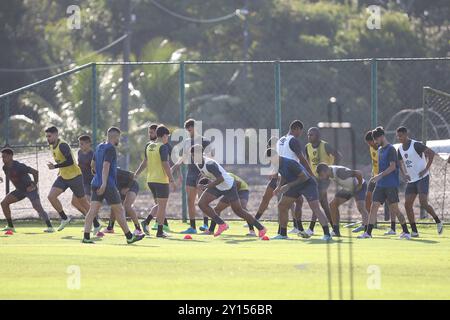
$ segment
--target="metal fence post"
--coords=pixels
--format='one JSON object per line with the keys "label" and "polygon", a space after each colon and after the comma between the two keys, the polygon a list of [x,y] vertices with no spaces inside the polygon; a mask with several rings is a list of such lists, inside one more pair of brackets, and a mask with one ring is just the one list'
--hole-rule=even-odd
{"label": "metal fence post", "polygon": [[275,65],[274,71],[275,83],[275,118],[276,124],[275,122],[276,127],[279,131],[279,135],[281,135],[281,91],[280,93],[281,87],[281,73],[280,62],[276,60]]}
{"label": "metal fence post", "polygon": [[[5,97],[5,145],[9,145],[10,139],[10,96]],[[10,181],[8,177],[6,177],[5,182],[5,193],[9,195],[10,189]]]}
{"label": "metal fence post", "polygon": [[[428,100],[426,96],[427,94],[427,87],[423,87],[422,92],[422,106],[423,108],[422,113],[423,111],[422,118],[422,143],[426,145],[427,139],[428,127],[427,129],[428,119]],[[426,210],[422,207],[420,209],[420,219],[424,219],[427,218],[427,214]]]}
{"label": "metal fence post", "polygon": [[376,59],[372,59],[371,64],[371,124],[372,128],[376,127],[378,123],[378,94],[377,89],[378,91],[377,84],[378,77],[377,72],[377,64],[378,64]]}
{"label": "metal fence post", "polygon": [[92,112],[91,116],[92,120],[92,134],[93,146],[96,147],[97,143],[97,132],[98,128],[97,119],[97,72],[96,63],[92,63],[91,68],[92,74],[91,72],[92,78],[92,107],[91,112]]}
{"label": "metal fence post", "polygon": [[[185,66],[184,61],[181,61],[179,68],[179,124],[180,128],[184,128],[185,114]],[[187,223],[187,198],[185,180],[186,182],[186,168],[185,164],[181,164],[182,185],[181,189],[182,207],[182,221]]]}

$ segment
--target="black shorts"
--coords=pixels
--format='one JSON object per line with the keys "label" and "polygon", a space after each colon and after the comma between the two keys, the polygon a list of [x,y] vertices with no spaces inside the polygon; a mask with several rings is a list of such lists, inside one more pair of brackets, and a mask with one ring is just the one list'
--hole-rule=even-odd
{"label": "black shorts", "polygon": [[218,198],[222,197],[221,201],[223,201],[227,203],[230,203],[238,200],[239,198],[238,192],[237,189],[237,185],[235,181],[230,189],[226,190],[220,190],[216,187],[207,189],[204,191],[213,195],[217,198]]}
{"label": "black shorts", "polygon": [[302,196],[304,196],[308,202],[314,201],[319,199],[318,185],[315,179],[311,178],[304,183],[298,185],[291,188],[283,194],[283,195],[287,197],[296,198],[296,199]]}
{"label": "black shorts", "polygon": [[91,185],[90,183],[84,183],[83,187],[84,189],[85,195],[90,196],[91,196],[92,192]]}
{"label": "black shorts", "polygon": [[355,192],[352,192],[342,189],[336,192],[335,197],[344,199],[349,200],[353,197],[355,198],[355,201],[365,201],[366,194],[367,190],[367,184],[368,183],[364,182],[360,190]]}
{"label": "black shorts", "polygon": [[169,197],[169,184],[163,183],[156,183],[150,182],[149,181],[148,186],[155,200],[159,198],[166,199]]}
{"label": "black shorts", "polygon": [[268,187],[273,188],[271,189],[276,189],[278,182],[278,178],[272,178],[269,182],[267,186]]}
{"label": "black shorts", "polygon": [[414,195],[421,194],[428,194],[429,192],[430,176],[429,178],[429,175],[417,181],[413,182],[407,184],[405,192],[406,195],[411,194],[416,194]]}
{"label": "black shorts", "polygon": [[388,204],[399,203],[398,188],[394,187],[382,187],[376,186],[372,196],[372,201],[374,202],[378,202],[382,204],[386,202]]}
{"label": "black shorts", "polygon": [[23,199],[27,198],[32,202],[40,199],[39,194],[37,189],[33,191],[29,192],[23,191],[17,189],[9,193],[9,195],[13,196],[19,201],[23,200]]}
{"label": "black shorts", "polygon": [[[247,201],[248,203],[249,197],[249,190],[240,190],[242,191],[238,191],[238,197],[240,201]],[[219,201],[221,202],[229,204],[230,202],[229,198],[225,197],[224,197]]]}
{"label": "black shorts", "polygon": [[121,200],[124,201],[128,193],[135,193],[137,195],[139,192],[139,183],[138,185],[137,181],[133,181],[132,185],[129,188],[126,193],[124,193],[120,192]]}
{"label": "black shorts", "polygon": [[93,202],[103,202],[103,200],[106,200],[107,204],[110,205],[114,205],[121,204],[121,198],[118,189],[114,187],[107,186],[103,195],[98,195],[96,190],[100,189],[96,187],[92,187],[92,191],[91,200]]}
{"label": "black shorts", "polygon": [[374,189],[375,191],[376,183],[374,182],[370,182],[368,186],[368,188],[367,192],[373,193]]}
{"label": "black shorts", "polygon": [[60,190],[66,191],[69,187],[73,193],[77,198],[81,198],[85,196],[84,186],[83,181],[82,175],[80,175],[76,177],[71,179],[64,179],[60,176],[59,175],[52,187],[55,188],[62,189]]}

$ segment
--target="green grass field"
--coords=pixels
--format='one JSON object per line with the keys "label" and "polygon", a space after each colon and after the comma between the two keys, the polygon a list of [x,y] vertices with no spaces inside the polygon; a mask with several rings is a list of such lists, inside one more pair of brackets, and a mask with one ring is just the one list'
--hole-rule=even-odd
{"label": "green grass field", "polygon": [[[32,222],[16,224],[17,233],[12,236],[0,235],[0,299],[328,299],[327,245],[319,240],[319,235],[309,240],[299,239],[295,234],[290,241],[263,241],[244,237],[243,222],[232,222],[229,230],[219,238],[197,235],[191,240],[183,240],[183,236],[174,232],[170,239],[160,240],[153,236],[133,245],[126,245],[124,237],[116,226],[116,235],[108,235],[94,245],[84,245],[79,242],[82,235],[81,222],[70,226],[60,233],[42,234],[43,225]],[[383,230],[374,230],[375,239],[361,240],[353,238],[353,251],[354,299],[450,299],[450,239],[445,230],[443,236],[437,236],[434,226],[420,226],[421,238],[408,241],[382,236]],[[339,269],[342,275],[342,298],[350,299],[349,240],[346,229],[342,229],[344,237],[330,244],[332,299],[340,298],[339,281]],[[73,288],[74,278],[70,266],[76,266],[80,272],[80,289]],[[172,231],[181,231],[187,226],[179,222],[171,222]],[[274,235],[276,227],[275,223],[268,223],[269,235]],[[339,268],[339,251],[342,264]]]}

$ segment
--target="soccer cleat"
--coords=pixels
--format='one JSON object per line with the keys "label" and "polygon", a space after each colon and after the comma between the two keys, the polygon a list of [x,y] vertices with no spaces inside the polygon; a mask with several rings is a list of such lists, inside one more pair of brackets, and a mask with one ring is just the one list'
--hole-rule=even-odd
{"label": "soccer cleat", "polygon": [[4,231],[11,231],[15,233],[16,231],[14,227],[12,227],[7,226],[1,230]]}
{"label": "soccer cleat", "polygon": [[55,232],[55,229],[52,227],[48,227],[42,231],[45,233],[51,233]]}
{"label": "soccer cleat", "polygon": [[224,223],[223,224],[219,224],[218,226],[218,230],[215,232],[214,237],[220,236],[223,232],[229,229],[229,228],[228,224]]}
{"label": "soccer cleat", "polygon": [[248,228],[249,227],[248,223],[247,223],[243,225],[244,228]]}
{"label": "soccer cleat", "polygon": [[82,241],[82,243],[87,244],[94,244],[94,241],[91,239],[87,239],[83,238]]}
{"label": "soccer cleat", "polygon": [[150,229],[154,230],[157,230],[158,228],[158,223],[156,220],[152,228]]}
{"label": "soccer cleat", "polygon": [[100,231],[96,233],[95,236],[97,238],[102,238],[106,235],[102,232]]}
{"label": "soccer cleat", "polygon": [[209,227],[207,224],[203,224],[203,225],[199,227],[199,228],[200,231],[204,231],[210,228]]}
{"label": "soccer cleat", "polygon": [[332,237],[341,237],[340,231],[339,233],[337,233],[333,230],[332,229],[331,233],[330,233]]}
{"label": "soccer cleat", "polygon": [[61,220],[61,223],[57,230],[60,231],[61,231],[70,223],[72,219],[71,217],[67,217],[67,219],[63,220]]}
{"label": "soccer cleat", "polygon": [[197,230],[194,228],[190,227],[184,231],[181,232],[181,234],[197,234]]}
{"label": "soccer cleat", "polygon": [[360,225],[360,226],[352,230],[352,233],[357,233],[361,232],[365,230],[365,226],[364,225]]}
{"label": "soccer cleat", "polygon": [[410,236],[411,234],[411,237],[418,238],[419,237],[419,233],[417,232],[411,232]]}
{"label": "soccer cleat", "polygon": [[97,235],[100,231],[101,233],[101,229],[102,227],[100,224],[98,227],[94,227],[92,232],[94,236],[95,235]]}
{"label": "soccer cleat", "polygon": [[310,237],[310,236],[306,231],[302,230],[303,231],[299,231],[297,235],[305,239],[311,238]]}
{"label": "soccer cleat", "polygon": [[294,227],[294,228],[287,233],[292,234],[298,234],[299,232],[299,230],[298,229]]}
{"label": "soccer cleat", "polygon": [[411,239],[411,235],[412,234],[403,232],[401,233],[399,238],[402,239],[410,240]]}
{"label": "soccer cleat", "polygon": [[142,240],[145,236],[146,235],[133,235],[131,239],[127,239],[127,244],[131,244],[138,241]]}
{"label": "soccer cleat", "polygon": [[284,236],[280,234],[277,235],[271,238],[271,240],[285,240],[289,239],[288,236]]}
{"label": "soccer cleat", "polygon": [[115,233],[113,227],[112,229],[104,228],[101,232],[105,234],[113,234]]}
{"label": "soccer cleat", "polygon": [[163,232],[164,233],[158,234],[155,236],[158,238],[169,238],[169,235],[167,233]]}
{"label": "soccer cleat", "polygon": [[323,235],[322,239],[323,241],[327,241],[327,242],[332,240],[332,236],[330,235]]}
{"label": "soccer cleat", "polygon": [[150,235],[150,232],[148,226],[145,222],[146,221],[142,221],[141,224],[142,229],[145,234],[146,235]]}
{"label": "soccer cleat", "polygon": [[208,229],[204,231],[200,234],[203,235],[212,235],[212,232]]}
{"label": "soccer cleat", "polygon": [[437,223],[437,231],[440,236],[443,232],[443,228],[444,226],[442,222],[438,222],[440,223]]}
{"label": "soccer cleat", "polygon": [[305,232],[310,236],[310,237],[314,235],[314,231],[308,228]]}
{"label": "soccer cleat", "polygon": [[388,231],[383,234],[387,236],[388,235],[396,235],[396,231],[395,231],[391,229],[388,230]]}
{"label": "soccer cleat", "polygon": [[171,232],[171,231],[168,225],[163,225],[163,230],[166,232]]}
{"label": "soccer cleat", "polygon": [[363,233],[357,236],[358,239],[365,239],[372,238],[372,236],[366,232]]}
{"label": "soccer cleat", "polygon": [[141,230],[135,229],[133,232],[133,234],[138,236],[145,235]]}
{"label": "soccer cleat", "polygon": [[264,227],[262,230],[259,230],[258,235],[259,238],[261,238],[265,236],[267,232],[267,228]]}
{"label": "soccer cleat", "polygon": [[245,235],[248,237],[256,237],[257,236],[254,230],[249,230],[249,232]]}

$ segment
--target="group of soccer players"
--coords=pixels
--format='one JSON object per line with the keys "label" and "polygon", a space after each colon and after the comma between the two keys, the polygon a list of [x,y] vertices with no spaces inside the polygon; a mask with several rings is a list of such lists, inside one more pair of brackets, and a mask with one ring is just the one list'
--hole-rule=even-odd
{"label": "group of soccer players", "polygon": [[[429,171],[435,153],[420,142],[410,139],[406,127],[397,128],[397,138],[401,144],[397,151],[386,139],[383,127],[378,127],[366,133],[365,140],[369,146],[372,163],[372,178],[366,182],[361,171],[337,165],[343,156],[320,137],[320,129],[313,127],[308,130],[308,144],[303,148],[299,140],[305,128],[299,119],[292,122],[286,135],[269,140],[266,153],[273,170],[255,217],[248,212],[249,186],[243,179],[223,168],[211,155],[209,140],[197,133],[194,119],[188,119],[184,127],[188,134],[182,146],[182,155],[175,164],[171,159],[172,148],[169,143],[170,131],[164,125],[151,124],[148,129],[149,142],[145,146],[142,161],[134,173],[118,168],[116,148],[120,141],[121,131],[115,127],[108,128],[106,139],[93,150],[91,138],[87,135],[80,136],[77,162],[69,144],[60,138],[58,129],[53,126],[44,130],[55,163],[48,163],[48,170],[59,170],[58,176],[48,195],[48,199],[62,220],[57,231],[62,231],[70,222],[58,197],[69,188],[73,194],[71,204],[86,217],[82,243],[92,243],[91,230],[95,237],[102,237],[107,233],[114,233],[114,223],[118,223],[125,235],[127,243],[135,243],[150,234],[149,224],[155,218],[156,238],[167,238],[169,229],[166,212],[170,192],[175,190],[177,186],[174,177],[183,163],[187,163],[186,187],[190,225],[182,234],[197,234],[195,219],[197,205],[204,215],[203,224],[199,229],[206,235],[218,236],[229,228],[228,224],[220,217],[220,213],[229,206],[237,216],[245,220],[249,229],[248,236],[264,237],[267,232],[260,219],[274,196],[278,196],[278,233],[273,239],[288,239],[289,211],[293,212],[294,229],[289,233],[296,233],[304,239],[313,236],[317,219],[323,228],[323,240],[330,241],[334,235],[340,237],[340,220],[339,207],[353,197],[363,223],[352,232],[363,232],[357,238],[371,238],[379,207],[386,202],[393,217],[389,234],[395,234],[395,216],[402,227],[401,238],[408,239],[419,236],[414,217],[413,204],[418,194],[421,207],[431,215],[437,224],[438,234],[442,233],[443,225],[428,202],[429,180]],[[16,188],[2,200],[1,205],[7,224],[5,231],[15,231],[9,205],[28,198],[48,227],[43,231],[51,233],[55,231],[46,212],[41,205],[38,189],[39,172],[14,159],[14,152],[9,146],[1,150],[5,175]],[[153,195],[154,204],[141,224],[133,207],[139,191],[138,176],[145,171],[148,187]],[[405,208],[412,232],[408,230],[406,220],[399,207],[400,172],[407,182],[405,197]],[[97,216],[105,200],[111,208],[111,215],[108,225],[103,231]],[[313,214],[308,230],[303,229],[302,214],[303,198],[307,201]],[[339,187],[330,203],[327,192],[331,180]],[[131,233],[126,220],[128,214],[136,229]],[[219,199],[215,207],[210,204]]]}

